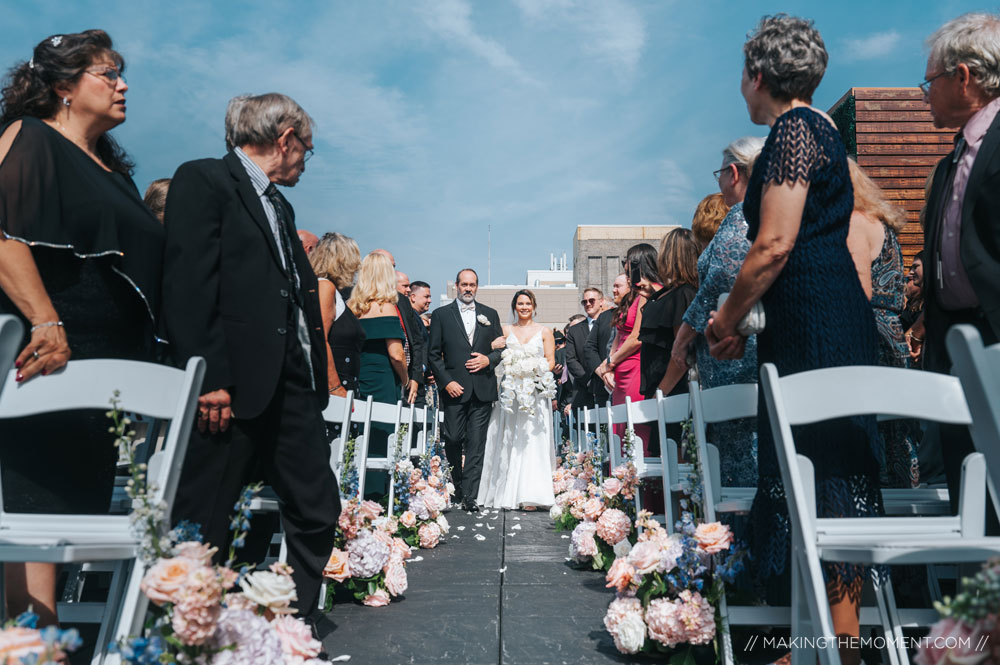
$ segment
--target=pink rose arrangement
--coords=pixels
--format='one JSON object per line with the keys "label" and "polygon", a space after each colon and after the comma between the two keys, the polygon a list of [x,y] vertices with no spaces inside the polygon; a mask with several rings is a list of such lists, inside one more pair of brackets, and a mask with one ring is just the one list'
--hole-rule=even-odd
{"label": "pink rose arrangement", "polygon": [[327,587],[326,608],[331,608],[337,584],[351,591],[355,599],[366,605],[375,607],[387,605],[394,598],[403,594],[408,586],[405,561],[410,558],[410,546],[402,536],[407,530],[404,518],[383,515],[384,508],[375,502],[352,499],[344,505],[339,522],[341,527],[335,538],[335,544],[323,572],[325,578],[334,582]]}
{"label": "pink rose arrangement", "polygon": [[398,523],[401,537],[411,546],[425,548],[435,548],[441,541],[441,536],[447,534],[448,525],[443,513],[449,506],[455,488],[449,481],[450,469],[442,458],[439,441],[435,443],[421,459],[416,467],[409,458],[398,461],[396,466],[395,505],[400,514]]}
{"label": "pink rose arrangement", "polygon": [[[645,511],[641,511],[636,520],[638,531],[636,542],[627,553],[615,559],[606,575],[607,587],[615,590],[616,598],[609,606],[604,623],[621,653],[679,651],[709,644],[716,636],[716,608],[727,583],[732,583],[741,566],[744,553],[733,545],[733,538],[727,527],[718,523],[696,525],[690,512],[683,515],[677,532],[670,534]],[[606,529],[614,532],[612,524],[619,521],[618,516],[605,518],[608,522]],[[609,509],[603,515],[614,515]]]}
{"label": "pink rose arrangement", "polygon": [[1000,559],[992,559],[974,577],[962,579],[962,588],[954,598],[947,598],[941,603],[935,603],[935,607],[942,616],[941,620],[932,627],[929,634],[921,640],[919,651],[914,661],[918,665],[986,665],[1000,662]]}

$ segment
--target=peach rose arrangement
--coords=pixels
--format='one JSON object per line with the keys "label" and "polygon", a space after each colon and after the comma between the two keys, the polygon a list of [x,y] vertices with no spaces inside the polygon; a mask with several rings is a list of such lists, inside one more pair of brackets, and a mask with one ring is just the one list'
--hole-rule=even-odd
{"label": "peach rose arrangement", "polygon": [[38,616],[31,612],[26,612],[13,619],[7,621],[0,630],[0,663],[14,665],[62,662],[66,655],[82,646],[82,642],[76,629],[63,630],[54,626],[41,630],[37,628]]}
{"label": "peach rose arrangement", "polygon": [[[233,536],[225,565],[212,563],[218,549],[203,541],[197,525],[182,521],[169,531],[165,506],[159,499],[158,489],[146,481],[146,465],[138,461],[129,419],[120,412],[117,392],[111,400],[112,409],[108,412],[120,457],[128,462],[130,477],[126,492],[133,501],[131,523],[140,545],[140,563],[146,570],[139,586],[150,602],[149,617],[142,633],[109,645],[124,663],[195,662],[217,665],[266,661],[278,665],[317,665],[326,661],[319,658],[323,645],[312,637],[311,628],[295,616],[291,603],[298,599],[290,565],[274,563],[269,570],[253,571],[249,565],[236,566],[237,549],[242,548],[250,528],[251,504],[262,487],[258,484],[243,488],[230,523]],[[0,663],[21,662],[10,658],[13,649],[22,649],[27,634],[0,636]],[[42,642],[50,643],[59,632],[48,636],[42,631]],[[29,662],[51,662],[54,658],[40,658]]]}
{"label": "peach rose arrangement", "polygon": [[1000,662],[1000,559],[994,559],[987,562],[975,576],[963,579],[961,591],[953,598],[946,597],[943,602],[935,603],[935,607],[943,618],[932,626],[930,633],[920,641],[919,651],[914,661],[917,665],[982,665]]}
{"label": "peach rose arrangement", "polygon": [[327,585],[326,611],[331,611],[337,586],[342,586],[350,591],[356,600],[373,607],[385,606],[394,598],[404,593],[408,585],[405,561],[411,557],[411,547],[400,535],[402,520],[395,516],[385,515],[383,506],[372,501],[352,499],[344,505],[339,520],[334,546],[323,574],[332,584]]}
{"label": "peach rose arrangement", "polygon": [[398,534],[409,545],[426,549],[435,548],[449,532],[449,524],[443,513],[448,508],[455,488],[449,480],[450,468],[444,460],[439,442],[435,442],[414,466],[409,458],[400,460],[395,467],[395,511],[399,513]]}
{"label": "peach rose arrangement", "polygon": [[609,607],[603,622],[619,651],[626,654],[645,653],[668,653],[684,662],[694,654],[684,652],[713,642],[716,636],[716,609],[727,584],[731,584],[743,566],[744,551],[736,546],[728,526],[716,522],[696,524],[692,513],[684,512],[675,533],[670,534],[646,511],[640,511],[636,521],[638,536],[632,547],[614,559],[606,575],[607,587],[615,590],[616,596]]}
{"label": "peach rose arrangement", "polygon": [[600,483],[601,467],[593,452],[575,452],[568,440],[563,447],[561,456],[557,458],[557,467],[553,473],[553,487],[555,498],[555,503],[550,510],[550,515],[558,530],[572,531],[585,517],[583,504],[589,496],[588,487],[594,483]]}

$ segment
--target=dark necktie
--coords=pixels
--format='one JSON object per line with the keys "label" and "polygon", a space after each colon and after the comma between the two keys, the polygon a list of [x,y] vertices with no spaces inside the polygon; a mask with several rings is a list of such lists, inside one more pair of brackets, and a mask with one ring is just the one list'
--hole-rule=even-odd
{"label": "dark necktie", "polygon": [[270,201],[274,209],[276,218],[276,224],[281,245],[280,249],[285,257],[287,271],[292,288],[297,303],[297,296],[300,284],[299,277],[294,261],[290,236],[288,231],[289,219],[289,213],[285,204],[274,184],[270,183],[264,192]]}

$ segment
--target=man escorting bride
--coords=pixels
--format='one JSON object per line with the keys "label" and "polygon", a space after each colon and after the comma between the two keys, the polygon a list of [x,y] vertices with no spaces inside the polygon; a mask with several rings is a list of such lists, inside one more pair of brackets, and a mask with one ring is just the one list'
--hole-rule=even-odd
{"label": "man escorting bride", "polygon": [[555,464],[552,404],[556,386],[552,373],[554,365],[554,338],[551,330],[535,322],[536,298],[530,290],[524,289],[514,295],[511,307],[517,322],[503,328],[504,336],[496,339],[492,345],[494,349],[504,349],[498,372],[500,379],[500,400],[494,405],[488,428],[483,467],[477,502],[481,506],[512,509],[519,508],[530,510],[550,506],[555,502],[551,477]]}

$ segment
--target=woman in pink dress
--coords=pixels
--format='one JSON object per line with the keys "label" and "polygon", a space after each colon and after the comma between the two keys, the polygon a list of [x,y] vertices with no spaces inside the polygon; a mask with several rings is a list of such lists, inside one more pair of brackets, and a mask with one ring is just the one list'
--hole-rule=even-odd
{"label": "woman in pink dress", "polygon": [[[618,304],[618,311],[615,317],[616,333],[612,343],[610,355],[596,372],[612,392],[612,405],[624,404],[627,396],[636,402],[643,400],[641,393],[640,354],[641,343],[638,338],[645,298],[638,292],[637,283],[639,275],[638,264],[640,254],[650,252],[655,256],[657,250],[647,243],[641,243],[630,248],[627,253],[624,265],[628,288]],[[648,448],[651,430],[648,425],[636,425],[634,434],[643,441],[643,455],[650,455]],[[624,437],[625,425],[615,425],[614,432],[620,439]]]}

